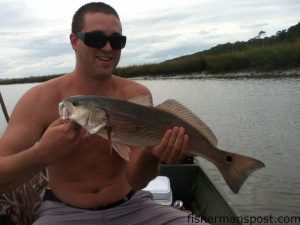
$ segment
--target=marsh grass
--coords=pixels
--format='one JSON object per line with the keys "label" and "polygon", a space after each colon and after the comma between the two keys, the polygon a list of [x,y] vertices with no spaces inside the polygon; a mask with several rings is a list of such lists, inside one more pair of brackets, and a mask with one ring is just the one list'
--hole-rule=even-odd
{"label": "marsh grass", "polygon": [[[159,63],[136,65],[118,68],[114,71],[117,75],[130,78],[134,77],[153,76],[173,76],[183,74],[200,73],[205,72],[209,74],[214,74],[218,75],[224,73],[247,71],[267,72],[277,70],[284,70],[298,68],[300,67],[300,23],[286,30],[278,31],[274,36],[262,38],[256,37],[251,39],[246,42],[239,42],[222,44],[203,51],[169,60]],[[37,77],[6,79],[0,79],[0,84],[23,83],[42,82],[60,76],[60,75],[41,76]]]}
{"label": "marsh grass", "polygon": [[250,46],[242,50],[232,50],[219,53],[203,53],[191,55],[188,57],[183,57],[156,64],[148,64],[132,66],[121,68],[117,68],[115,72],[120,76],[129,77],[133,77],[146,75],[150,75],[154,76],[159,75],[186,74],[199,72],[218,73],[236,72],[245,70],[266,71],[281,69],[288,69],[298,67],[300,66],[300,39],[294,42],[287,42],[269,45],[257,46]]}

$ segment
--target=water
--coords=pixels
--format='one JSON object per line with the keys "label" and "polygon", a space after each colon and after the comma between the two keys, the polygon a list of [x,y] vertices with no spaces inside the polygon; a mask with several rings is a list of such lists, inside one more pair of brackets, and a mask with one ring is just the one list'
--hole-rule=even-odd
{"label": "water", "polygon": [[[300,216],[300,148],[300,79],[296,78],[286,79],[254,79],[222,80],[218,79],[180,80],[139,80],[152,91],[155,105],[169,98],[174,98],[183,103],[203,119],[215,133],[219,141],[218,148],[247,155],[261,160],[265,163],[266,167],[253,173],[245,183],[238,194],[232,194],[219,173],[213,165],[204,160],[200,160],[201,164],[215,183],[232,203],[242,216],[267,216],[271,215],[276,218],[282,216]],[[0,89],[7,104],[9,113],[19,98],[24,92],[35,84],[0,86]],[[6,127],[3,115],[0,115],[0,135]]]}

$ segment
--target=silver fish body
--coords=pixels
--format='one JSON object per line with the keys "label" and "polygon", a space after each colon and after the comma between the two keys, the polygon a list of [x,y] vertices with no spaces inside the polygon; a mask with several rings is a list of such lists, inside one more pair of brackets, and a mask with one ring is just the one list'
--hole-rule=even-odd
{"label": "silver fish body", "polygon": [[189,136],[189,153],[192,155],[200,156],[210,161],[217,166],[229,186],[233,192],[237,193],[243,183],[251,172],[265,165],[258,160],[237,154],[224,151],[217,148],[217,139],[210,129],[194,114],[188,109],[174,100],[168,100],[154,108],[149,104],[145,104],[145,99],[139,102],[139,97],[132,102],[108,97],[96,96],[73,96],[63,100],[60,104],[60,108],[61,116],[69,119],[79,124],[91,133],[94,133],[111,140],[116,150],[122,146],[149,147],[157,145],[161,140],[166,131],[175,127],[184,127],[186,132]]}

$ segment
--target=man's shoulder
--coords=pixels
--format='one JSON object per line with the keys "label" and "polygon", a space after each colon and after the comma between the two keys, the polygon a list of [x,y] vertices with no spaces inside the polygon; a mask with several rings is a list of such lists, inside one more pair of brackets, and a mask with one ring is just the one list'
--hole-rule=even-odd
{"label": "man's shoulder", "polygon": [[56,90],[60,88],[64,83],[66,83],[67,78],[67,74],[54,78],[42,83],[39,85],[41,89],[49,89]]}
{"label": "man's shoulder", "polygon": [[58,101],[60,97],[61,93],[61,84],[64,79],[63,76],[61,77],[55,78],[44,82],[37,85],[28,90],[21,99],[26,99],[32,101],[34,101],[41,104],[42,103]]}
{"label": "man's shoulder", "polygon": [[129,79],[120,77],[117,77],[118,83],[120,87],[122,90],[130,95],[136,96],[137,95],[151,95],[151,93],[149,89],[144,85],[134,80]]}
{"label": "man's shoulder", "polygon": [[[24,127],[31,127],[29,129],[42,130],[48,126],[52,121],[58,117],[58,104],[60,100],[59,88],[55,87],[56,82],[52,81],[49,81],[38,84],[31,88],[20,98],[15,106],[13,111],[11,115],[11,119],[10,124],[14,124],[9,127],[17,127],[19,130],[21,125]],[[15,129],[9,128],[13,131]]]}

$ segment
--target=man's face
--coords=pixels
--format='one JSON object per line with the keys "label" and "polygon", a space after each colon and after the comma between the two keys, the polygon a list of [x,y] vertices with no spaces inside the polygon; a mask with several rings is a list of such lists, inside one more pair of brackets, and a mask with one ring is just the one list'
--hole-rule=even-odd
{"label": "man's face", "polygon": [[[99,79],[111,76],[114,69],[117,65],[120,59],[121,50],[116,50],[112,48],[108,41],[103,48],[92,48],[84,44],[84,42],[78,38],[77,39],[75,46],[77,54],[77,64],[81,70],[93,77]],[[118,18],[113,15],[102,13],[86,13],[84,20],[84,26],[82,32],[102,31],[106,36],[110,36],[114,35],[119,34],[121,35],[122,31],[121,24]]]}

